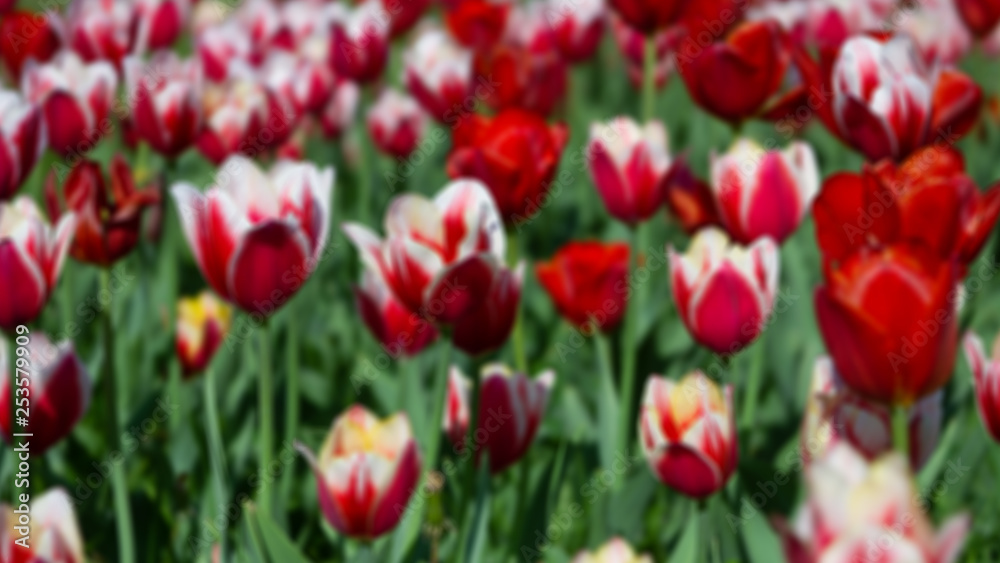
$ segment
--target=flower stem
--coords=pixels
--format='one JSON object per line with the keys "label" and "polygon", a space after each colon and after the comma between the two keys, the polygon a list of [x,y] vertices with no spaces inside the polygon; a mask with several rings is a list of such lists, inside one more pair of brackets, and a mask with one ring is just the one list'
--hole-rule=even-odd
{"label": "flower stem", "polygon": [[[513,331],[513,347],[516,369],[521,372],[527,375],[528,369],[524,338],[524,325],[522,300],[518,300],[517,307],[518,308]],[[507,236],[508,265],[516,268],[520,253],[519,239],[512,233],[508,229]],[[522,295],[525,294],[522,287]]]}
{"label": "flower stem", "polygon": [[[265,476],[272,458],[273,446],[273,391],[272,372],[270,351],[269,333],[266,322],[259,328],[259,352],[260,356],[258,388],[260,431],[260,474]],[[258,501],[259,511],[267,516],[271,516],[271,500],[273,493],[268,485],[260,489]]]}
{"label": "flower stem", "polygon": [[611,357],[610,344],[607,337],[604,333],[598,332],[593,337],[596,349],[601,374],[598,404],[597,406],[598,418],[602,438],[599,442],[599,456],[603,467],[610,467],[613,461],[615,453],[622,447],[618,442],[621,429],[615,425],[620,419],[619,404],[616,394],[614,376]]}
{"label": "flower stem", "polygon": [[437,465],[437,461],[440,451],[442,436],[441,426],[444,414],[451,357],[452,346],[449,335],[445,334],[442,339],[440,355],[438,367],[434,376],[432,402],[433,408],[430,420],[427,427],[431,429],[426,461],[428,470],[433,470]]}
{"label": "flower stem", "polygon": [[893,407],[892,425],[893,441],[896,450],[902,454],[909,461],[909,409],[905,406],[898,405]]}
{"label": "flower stem", "polygon": [[752,352],[751,361],[752,361],[742,408],[741,421],[742,428],[749,428],[754,422],[756,408],[759,398],[760,389],[763,378],[763,369],[764,357],[766,350],[766,344],[763,333],[759,338]]}
{"label": "flower stem", "polygon": [[[215,391],[215,381],[214,370],[209,367],[205,371],[204,384],[205,422],[209,451],[210,462],[212,469],[217,498],[220,507],[220,511],[224,514],[228,494],[226,481],[227,471],[224,449],[219,425],[219,421]],[[220,561],[226,561],[226,540],[225,533],[221,531],[219,542]]]}
{"label": "flower stem", "polygon": [[644,121],[648,122],[653,119],[655,108],[656,55],[656,48],[654,36],[645,37],[642,98],[643,116]]}
{"label": "flower stem", "polygon": [[[286,357],[287,364],[285,420],[285,441],[290,444],[295,441],[298,430],[299,410],[299,361],[298,338],[298,324],[295,318],[290,318],[287,324]],[[291,488],[294,481],[292,472],[286,470],[284,480],[282,484],[282,493],[284,498],[290,498]]]}
{"label": "flower stem", "polygon": [[630,263],[629,274],[630,294],[626,305],[627,311],[622,338],[621,358],[621,388],[620,399],[621,407],[618,446],[627,448],[630,442],[631,429],[633,424],[632,416],[632,408],[634,396],[636,362],[639,344],[637,340],[637,330],[639,322],[639,317],[644,307],[644,293],[637,283],[640,255],[644,246],[644,225],[639,225],[633,231],[633,247],[630,253]]}
{"label": "flower stem", "polygon": [[[368,223],[371,215],[371,205],[373,182],[371,174],[370,161],[376,158],[374,148],[366,127],[366,121],[363,117],[357,120],[358,147],[357,186],[356,194],[358,199],[356,220],[363,223]],[[370,86],[364,86],[362,90],[362,114],[372,103],[374,94]]]}

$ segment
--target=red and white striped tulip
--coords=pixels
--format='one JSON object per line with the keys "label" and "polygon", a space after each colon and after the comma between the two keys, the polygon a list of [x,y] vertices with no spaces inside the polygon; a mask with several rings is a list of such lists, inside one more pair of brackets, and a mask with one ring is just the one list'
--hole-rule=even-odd
{"label": "red and white striped tulip", "polygon": [[604,32],[607,10],[604,0],[546,0],[545,18],[554,31],[557,46],[565,59],[572,63],[580,63],[591,58],[599,45]]}
{"label": "red and white striped tulip", "polygon": [[397,525],[412,494],[418,484],[421,471],[421,458],[406,414],[396,414],[384,420],[380,420],[362,406],[354,405],[334,421],[332,428],[320,450],[318,457],[301,444],[296,445],[312,466],[317,485],[320,507],[328,523],[342,534],[355,538],[370,540],[385,534]]}
{"label": "red and white striped tulip", "polygon": [[191,6],[192,0],[136,0],[133,12],[133,28],[135,35],[134,42],[137,48],[143,50],[155,51],[171,47],[184,31],[191,13]]}
{"label": "red and white striped tulip", "polygon": [[419,315],[409,309],[394,295],[384,279],[375,270],[365,270],[361,284],[355,291],[357,308],[362,320],[390,356],[398,358],[402,355],[413,356],[419,353],[437,338],[438,332],[432,324]]}
{"label": "red and white striped tulip", "polygon": [[641,554],[636,554],[631,545],[626,541],[619,537],[614,537],[596,550],[592,552],[582,551],[574,557],[571,563],[653,563],[652,559],[649,555]]}
{"label": "red and white striped tulip", "polygon": [[808,143],[797,141],[792,143],[784,150],[766,150],[751,139],[740,139],[725,153],[720,156],[713,155],[711,165],[711,183],[722,224],[734,240],[742,244],[749,244],[761,237],[768,236],[779,244],[794,232],[811,208],[812,201],[819,192],[820,182],[819,172],[813,149]]}
{"label": "red and white striped tulip", "polygon": [[176,333],[175,348],[185,376],[191,376],[204,370],[210,363],[214,355],[223,342],[231,326],[232,309],[208,290],[194,297],[180,299],[177,308]]}
{"label": "red and white striped tulip", "polygon": [[118,68],[125,56],[133,52],[133,2],[129,0],[74,0],[67,11],[65,21],[69,44],[76,53],[86,61],[106,61]]}
{"label": "red and white striped tulip", "polygon": [[202,155],[217,165],[234,155],[255,156],[267,149],[257,137],[269,119],[271,107],[268,93],[264,86],[254,79],[245,77],[236,77],[224,84],[212,84],[207,86],[203,98],[204,125],[197,141],[197,146]]}
{"label": "red and white striped tulip", "polygon": [[465,460],[474,451],[477,462],[486,451],[492,475],[501,472],[517,462],[526,454],[538,430],[545,413],[550,393],[555,381],[555,373],[549,369],[533,379],[524,374],[514,372],[503,364],[490,364],[482,367],[477,425],[470,442],[467,436],[468,425],[470,420],[469,407],[470,384],[458,368],[453,366],[449,373],[449,383],[444,424],[444,430],[452,441],[456,453],[462,454]]}
{"label": "red and white striped tulip", "polygon": [[65,51],[43,65],[35,65],[29,60],[22,79],[22,89],[29,100],[43,108],[49,147],[63,156],[87,153],[103,135],[118,83],[118,78],[114,67],[103,61],[85,63],[73,51]]}
{"label": "red and white striped tulip", "polygon": [[337,80],[330,98],[323,109],[320,118],[320,122],[325,138],[338,138],[352,126],[356,115],[360,99],[360,88],[355,82],[347,80]]}
{"label": "red and white striped tulip", "polygon": [[666,128],[658,121],[652,121],[641,127],[628,117],[618,117],[609,122],[592,124],[587,152],[591,177],[601,196],[609,213],[620,221],[633,225],[648,219],[663,206],[665,194],[663,181],[671,165]]}
{"label": "red and white striped tulip", "polygon": [[656,375],[650,376],[646,385],[639,420],[640,440],[644,454],[654,474],[661,482],[692,498],[705,498],[723,487],[736,467],[738,455],[738,444],[732,402],[732,387],[727,385],[722,393],[716,384],[699,370],[691,373],[678,382]]}
{"label": "red and white striped tulip", "polygon": [[23,562],[38,563],[85,563],[84,545],[73,506],[74,501],[63,488],[52,488],[33,500],[29,508],[30,518],[27,547],[15,542],[22,536],[14,528],[23,524],[21,518],[26,515],[13,512],[20,506],[0,505],[0,561],[7,563]]}
{"label": "red and white striped tulip", "polygon": [[434,119],[446,123],[455,124],[465,110],[463,105],[473,93],[474,86],[473,77],[472,53],[458,44],[445,31],[438,29],[429,29],[420,35],[411,48],[404,53],[404,79],[408,90]]}
{"label": "red and white striped tulip", "polygon": [[309,278],[325,247],[330,221],[334,172],[332,168],[319,169],[313,164],[281,161],[266,175],[252,160],[237,156],[226,160],[217,176],[217,182],[203,195],[188,183],[174,185],[172,192],[178,204],[185,234],[203,274],[216,293],[248,312],[269,316],[289,300]]}
{"label": "red and white striped tulip", "polygon": [[368,111],[367,118],[368,128],[376,147],[391,157],[405,159],[413,152],[425,135],[428,125],[428,117],[416,100],[393,89],[385,89]]}
{"label": "red and white striped tulip", "polygon": [[992,358],[987,356],[982,342],[976,334],[970,332],[965,335],[963,342],[966,357],[974,378],[977,403],[979,414],[985,429],[995,441],[1000,442],[1000,339],[994,342],[992,353]]}
{"label": "red and white striped tulip", "polygon": [[46,138],[42,114],[39,107],[23,99],[18,92],[0,89],[0,201],[9,199],[15,194],[30,174],[45,147]]}
{"label": "red and white striped tulip", "polygon": [[0,328],[11,331],[19,325],[29,323],[40,314],[56,285],[76,228],[77,220],[74,214],[70,213],[62,217],[53,229],[30,198],[24,196],[7,203],[0,203],[0,284],[5,288],[0,294]]}
{"label": "red and white striped tulip", "polygon": [[230,68],[235,61],[248,61],[252,58],[253,50],[253,44],[245,29],[235,20],[227,20],[220,24],[208,27],[196,38],[196,49],[207,77],[214,82],[222,82],[228,77]]}
{"label": "red and white striped tulip", "polygon": [[89,404],[92,384],[86,369],[74,351],[73,343],[67,340],[54,346],[42,332],[31,332],[28,336],[28,349],[30,361],[30,414],[27,425],[13,427],[11,418],[17,401],[11,399],[11,383],[15,367],[21,367],[8,344],[0,336],[0,375],[4,376],[0,384],[0,412],[5,413],[0,419],[4,440],[10,445],[15,441],[14,433],[31,433],[27,448],[34,454],[40,455],[68,435],[85,413]]}
{"label": "red and white striped tulip", "polygon": [[123,62],[126,83],[131,99],[135,100],[131,121],[135,133],[149,144],[154,150],[167,157],[174,158],[195,144],[200,134],[203,123],[203,73],[199,60],[181,60],[172,52],[162,51],[148,62],[130,56]]}
{"label": "red and white striped tulip", "polygon": [[362,84],[372,82],[380,77],[387,63],[390,23],[379,0],[363,0],[359,5],[350,8],[340,3],[333,5],[332,15],[331,58],[338,74]]}
{"label": "red and white striped tulip", "polygon": [[752,342],[758,335],[772,310],[777,291],[779,272],[779,257],[777,245],[769,237],[762,238],[747,247],[732,243],[724,232],[714,227],[706,227],[695,235],[686,254],[677,254],[671,246],[668,253],[673,298],[684,323],[695,340],[718,354],[733,354]]}

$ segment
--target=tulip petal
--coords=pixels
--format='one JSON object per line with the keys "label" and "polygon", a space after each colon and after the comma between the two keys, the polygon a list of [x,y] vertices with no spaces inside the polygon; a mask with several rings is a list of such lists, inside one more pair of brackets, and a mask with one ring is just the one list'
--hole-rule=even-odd
{"label": "tulip petal", "polygon": [[308,243],[303,232],[285,222],[270,220],[258,224],[245,233],[234,250],[228,270],[228,293],[238,305],[246,311],[269,315],[274,312],[297,292],[304,282],[302,276],[310,256]]}
{"label": "tulip petal", "polygon": [[13,330],[16,326],[34,320],[44,307],[48,292],[45,277],[38,265],[21,247],[11,240],[0,240],[0,270],[3,274],[5,289],[0,294],[0,326],[7,330]]}

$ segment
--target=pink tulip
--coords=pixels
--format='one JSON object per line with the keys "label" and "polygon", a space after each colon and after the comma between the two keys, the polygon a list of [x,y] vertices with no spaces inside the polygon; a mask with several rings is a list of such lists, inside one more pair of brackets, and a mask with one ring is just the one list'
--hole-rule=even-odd
{"label": "pink tulip", "polygon": [[664,202],[665,192],[663,182],[671,165],[666,129],[659,121],[651,122],[642,127],[629,118],[619,117],[605,124],[592,124],[587,152],[590,173],[610,215],[632,226],[648,219],[660,210]]}
{"label": "pink tulip", "polygon": [[459,45],[445,32],[439,29],[429,29],[420,35],[411,48],[404,52],[404,79],[408,90],[431,116],[440,122],[453,123],[466,111],[464,104],[471,99],[474,90],[472,60],[472,53]]}
{"label": "pink tulip", "polygon": [[367,116],[368,129],[377,148],[391,157],[405,159],[415,150],[425,134],[428,126],[428,116],[414,99],[391,89],[385,89],[369,110]]}
{"label": "pink tulip", "polygon": [[19,515],[14,513],[15,506],[7,505],[0,505],[0,560],[6,562],[59,563],[85,563],[84,546],[73,506],[73,499],[61,488],[52,488],[41,495],[33,498],[29,510],[31,517],[30,529],[27,535],[29,539],[27,548],[14,542],[20,537],[13,528],[19,525]]}
{"label": "pink tulip", "polygon": [[41,109],[37,106],[25,101],[17,92],[0,89],[0,201],[11,198],[26,180],[43,152],[46,140]]}

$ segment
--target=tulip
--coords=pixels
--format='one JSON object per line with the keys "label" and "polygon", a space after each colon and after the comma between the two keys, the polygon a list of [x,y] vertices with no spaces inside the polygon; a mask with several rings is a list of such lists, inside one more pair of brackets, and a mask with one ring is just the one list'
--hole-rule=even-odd
{"label": "tulip", "polygon": [[367,540],[372,540],[386,533],[396,526],[405,511],[405,507],[418,484],[421,470],[421,459],[406,414],[397,414],[381,421],[362,406],[354,405],[334,421],[332,428],[320,450],[318,458],[301,444],[296,446],[311,464],[315,476],[320,506],[325,519],[335,529],[346,536]]}
{"label": "tulip", "polygon": [[370,133],[376,147],[387,155],[404,160],[415,150],[425,134],[428,126],[428,118],[416,100],[393,89],[386,89],[370,107],[367,116],[367,122]]}
{"label": "tulip", "polygon": [[[885,405],[872,402],[858,395],[845,385],[828,357],[820,357],[815,361],[810,394],[801,435],[801,446],[803,458],[808,461],[824,457],[836,443],[845,441],[870,462],[893,450],[891,421],[892,413]],[[911,468],[917,472],[928,460],[938,445],[942,416],[942,393],[939,391],[926,397],[914,405],[907,414],[908,426],[909,457]]]}
{"label": "tulip", "polygon": [[432,29],[421,34],[411,48],[404,52],[404,79],[408,90],[431,116],[440,122],[454,123],[456,114],[465,111],[464,105],[473,93],[472,68],[472,54],[458,45],[442,30]]}
{"label": "tulip", "polygon": [[[261,144],[261,133],[270,119],[271,106],[267,91],[259,82],[248,77],[238,77],[225,84],[211,85],[206,88],[203,100],[204,125],[196,143],[199,151],[208,159],[218,166],[227,159],[239,153],[245,156],[255,156],[267,148]],[[278,127],[287,127],[278,120]]]}
{"label": "tulip", "polygon": [[650,377],[647,382],[639,419],[640,440],[643,452],[656,478],[681,493],[693,498],[702,499],[721,489],[737,466],[738,446],[732,406],[732,387],[727,385],[722,393],[716,384],[699,370],[686,375],[679,383],[657,375]]}
{"label": "tulip", "polygon": [[202,101],[203,94],[201,65],[197,60],[180,61],[173,52],[162,52],[149,64],[131,56],[124,61],[125,76],[130,94],[135,101],[132,122],[135,134],[143,139],[156,151],[170,158],[175,158],[197,142],[203,122]]}
{"label": "tulip", "polygon": [[61,488],[54,488],[33,499],[29,509],[31,517],[30,529],[27,534],[29,547],[14,542],[21,537],[14,529],[19,523],[18,515],[14,513],[15,506],[0,505],[0,550],[5,562],[66,563],[84,563],[85,559],[82,539],[73,506],[73,499]]}
{"label": "tulip", "polygon": [[850,255],[826,275],[826,283],[817,289],[815,296],[816,315],[822,335],[838,372],[852,390],[867,398],[878,402],[908,406],[942,387],[951,375],[957,344],[957,320],[954,290],[958,282],[958,265],[952,261],[943,261],[920,247],[899,244],[876,250],[863,250]]}
{"label": "tulip", "polygon": [[539,211],[553,178],[568,137],[567,128],[561,124],[549,126],[540,116],[520,110],[513,109],[502,112],[493,119],[470,115],[455,132],[454,147],[447,161],[448,173],[452,178],[473,177],[483,181],[489,189],[502,215],[508,223],[526,220]]}
{"label": "tulip", "polygon": [[17,0],[0,0],[0,15],[4,15],[10,13],[14,8]]}
{"label": "tulip", "polygon": [[45,138],[41,110],[36,106],[25,101],[17,92],[0,89],[0,201],[11,198],[27,179],[45,147]]}
{"label": "tulip", "polygon": [[779,271],[779,258],[777,245],[767,236],[746,247],[731,243],[725,233],[714,227],[707,227],[696,234],[686,254],[680,256],[670,246],[668,253],[673,298],[684,324],[695,340],[718,354],[733,354],[749,344],[758,336],[772,310],[777,291]]}
{"label": "tulip", "polygon": [[848,255],[867,246],[892,244],[898,242],[919,242],[943,260],[957,259],[961,265],[963,274],[982,249],[1000,214],[1000,186],[995,186],[983,194],[967,174],[961,153],[949,147],[927,147],[917,151],[899,165],[887,160],[865,167],[861,174],[838,173],[829,177],[814,205],[817,239],[827,265],[846,259]]}
{"label": "tulip", "polygon": [[137,0],[134,9],[134,20],[133,25],[136,32],[135,44],[141,48],[153,51],[161,49],[168,49],[180,36],[184,30],[188,18],[191,11],[191,0]]}
{"label": "tulip", "polygon": [[690,235],[707,226],[720,224],[713,195],[708,184],[695,176],[686,161],[680,159],[673,164],[668,174],[664,179],[664,197],[671,215],[680,225],[684,231]]}
{"label": "tulip", "polygon": [[232,315],[232,309],[208,291],[204,291],[197,296],[178,301],[176,335],[176,352],[186,377],[203,371],[210,363],[214,355],[223,342],[230,328]]}
{"label": "tulip", "polygon": [[340,4],[334,4],[331,55],[335,69],[339,74],[362,84],[373,82],[382,74],[388,59],[389,24],[378,0],[364,0],[358,6],[349,9]]}
{"label": "tulip", "polygon": [[570,63],[578,63],[591,59],[598,47],[605,29],[606,6],[604,0],[547,0],[545,15],[548,24],[554,32],[557,45],[564,58]]}
{"label": "tulip", "polygon": [[23,78],[22,89],[29,100],[43,107],[49,147],[63,156],[85,153],[90,150],[103,135],[107,126],[106,121],[110,112],[118,82],[115,68],[106,62],[85,63],[74,53],[67,50],[44,65],[27,64]]}
{"label": "tulip", "polygon": [[581,551],[570,563],[653,563],[652,557],[646,555],[640,555],[636,554],[631,546],[623,539],[619,537],[614,537],[599,548],[593,552]]}
{"label": "tulip", "polygon": [[922,2],[919,10],[907,10],[894,20],[894,23],[902,33],[909,35],[926,64],[930,67],[937,65],[946,66],[955,66],[970,50],[974,40],[964,24],[959,14],[954,0],[926,0]]}
{"label": "tulip", "polygon": [[285,71],[290,78],[291,84],[287,95],[299,110],[315,114],[320,113],[330,98],[337,82],[329,57],[329,34],[317,32],[304,40],[293,55],[282,51],[275,51],[265,64],[278,65],[286,65]]}
{"label": "tulip", "polygon": [[[677,63],[682,77],[693,100],[707,111],[733,124],[737,124],[760,113],[781,87],[790,59],[785,37],[777,22],[745,22],[732,30],[725,39],[692,54],[690,50],[682,47],[677,53]],[[723,89],[719,84],[727,84]]]}
{"label": "tulip", "polygon": [[196,40],[196,48],[206,75],[211,80],[215,82],[222,82],[228,77],[231,64],[235,61],[249,61],[252,57],[253,45],[244,28],[236,20],[227,20],[221,24],[209,27],[199,34]]}
{"label": "tulip", "polygon": [[[90,400],[91,382],[86,369],[74,351],[72,341],[64,341],[55,347],[43,333],[32,332],[28,335],[30,407],[27,424],[13,427],[11,418],[15,407],[25,406],[17,399],[11,400],[11,380],[15,366],[22,367],[14,361],[13,349],[8,349],[8,345],[0,336],[0,375],[4,376],[0,384],[0,412],[5,413],[0,419],[0,429],[7,444],[15,444],[14,433],[27,433],[32,436],[27,440],[31,453],[41,455],[52,446],[67,436],[86,411]],[[25,371],[21,369],[17,378],[19,388]]]}
{"label": "tulip", "polygon": [[122,155],[116,155],[110,165],[110,183],[106,184],[100,165],[95,161],[83,160],[70,171],[63,185],[61,199],[56,188],[55,173],[49,175],[46,186],[46,197],[50,215],[57,221],[63,209],[60,199],[65,200],[65,205],[78,219],[75,236],[70,251],[75,260],[108,268],[129,253],[138,244],[143,209],[159,203],[159,189],[154,186],[137,191],[132,172]]}
{"label": "tulip", "polygon": [[362,320],[390,356],[397,357],[402,355],[413,356],[419,353],[437,338],[438,332],[430,323],[408,308],[394,295],[384,279],[372,270],[366,270],[363,275],[362,284],[355,290],[356,304]]}
{"label": "tulip", "polygon": [[0,295],[0,328],[11,332],[19,325],[29,323],[39,315],[55,287],[76,228],[76,217],[71,213],[64,215],[53,230],[29,197],[20,197],[9,203],[0,203],[0,279],[5,290]]}
{"label": "tulip", "polygon": [[133,51],[134,44],[132,35],[133,3],[128,0],[73,0],[67,12],[66,25],[69,42],[75,52],[87,62],[106,61],[119,68],[124,57]]}
{"label": "tulip", "polygon": [[393,38],[400,37],[410,30],[427,11],[431,4],[431,0],[409,0],[405,2],[398,2],[394,0],[381,0],[382,10],[391,14],[391,21],[390,36]]}
{"label": "tulip", "polygon": [[485,298],[454,322],[452,338],[454,345],[471,356],[478,356],[498,348],[506,342],[514,326],[517,316],[523,284],[524,264],[520,263],[512,270],[504,268],[497,273]]}
{"label": "tulip", "polygon": [[986,355],[982,341],[976,334],[968,332],[963,339],[963,346],[966,358],[974,377],[976,397],[979,414],[985,428],[995,441],[1000,441],[1000,386],[1000,361],[996,360],[1000,357],[1000,339],[994,342],[992,353],[992,359]]}
{"label": "tulip", "polygon": [[480,375],[480,388],[477,425],[470,442],[467,433],[470,416],[468,404],[471,385],[456,367],[452,367],[449,377],[445,430],[451,439],[456,452],[467,460],[469,446],[475,452],[477,463],[483,451],[487,453],[491,474],[498,474],[516,463],[527,453],[543,419],[551,390],[555,380],[555,373],[549,369],[532,379],[521,373],[515,373],[503,364],[488,364],[482,368]]}
{"label": "tulip", "polygon": [[0,37],[5,38],[0,43],[0,60],[11,74],[12,82],[16,82],[20,79],[24,65],[29,59],[39,63],[47,62],[62,48],[63,40],[57,28],[60,24],[57,20],[57,16],[47,13],[20,11],[13,11],[0,17]]}
{"label": "tulip", "polygon": [[819,190],[819,172],[812,147],[808,143],[795,141],[782,151],[774,150],[766,151],[752,140],[740,139],[722,156],[713,156],[711,164],[712,187],[722,223],[734,240],[743,244],[749,244],[760,237],[768,236],[780,244],[795,231],[809,210]]}
{"label": "tulip", "polygon": [[493,46],[502,36],[507,27],[508,17],[514,4],[509,0],[445,0],[445,21],[450,32],[463,46],[478,50],[484,50]]}
{"label": "tulip", "polygon": [[957,561],[970,526],[968,515],[954,516],[936,533],[926,515],[925,497],[917,491],[906,462],[900,454],[890,454],[870,463],[846,444],[838,444],[828,457],[807,467],[806,474],[809,496],[790,524],[781,518],[774,518],[773,525],[781,537],[786,559],[792,563],[857,561],[919,561],[927,563],[951,563]]}
{"label": "tulip", "polygon": [[629,26],[647,35],[651,35],[678,22],[683,15],[684,9],[689,2],[703,0],[610,0],[610,5]]}
{"label": "tulip", "polygon": [[648,219],[662,207],[665,195],[663,181],[671,165],[666,131],[661,122],[653,121],[642,127],[629,118],[619,117],[605,124],[592,124],[587,151],[590,175],[602,198],[609,213],[615,218],[632,226]]}
{"label": "tulip", "polygon": [[336,138],[341,136],[351,125],[354,119],[360,99],[360,90],[356,83],[344,80],[336,83],[331,97],[323,110],[320,120],[324,135],[328,138]]}
{"label": "tulip", "polygon": [[1000,21],[1000,1],[994,0],[955,0],[955,6],[962,20],[970,31],[977,37],[982,38],[990,34],[997,26]]}
{"label": "tulip", "polygon": [[[615,12],[609,13],[612,35],[616,44],[624,57],[627,71],[630,80],[634,87],[641,88],[643,83],[645,72],[645,56],[646,38],[641,31],[636,30],[623,21]],[[654,45],[654,84],[657,89],[664,87],[675,68],[675,59],[672,53],[676,48],[680,35],[677,28],[656,31],[652,38]]]}
{"label": "tulip", "polygon": [[628,293],[627,281],[630,249],[628,245],[622,243],[606,244],[598,242],[571,242],[560,249],[550,262],[536,265],[536,271],[539,282],[547,292],[564,318],[582,329],[592,322],[604,332],[612,331],[619,323],[625,312]]}
{"label": "tulip", "polygon": [[171,190],[180,210],[184,232],[202,273],[217,294],[247,312],[268,316],[289,300],[304,284],[322,256],[329,228],[334,172],[332,168],[319,169],[312,164],[281,161],[267,175],[251,161],[241,156],[233,156],[223,164],[216,183],[203,195],[188,183],[176,184]]}

